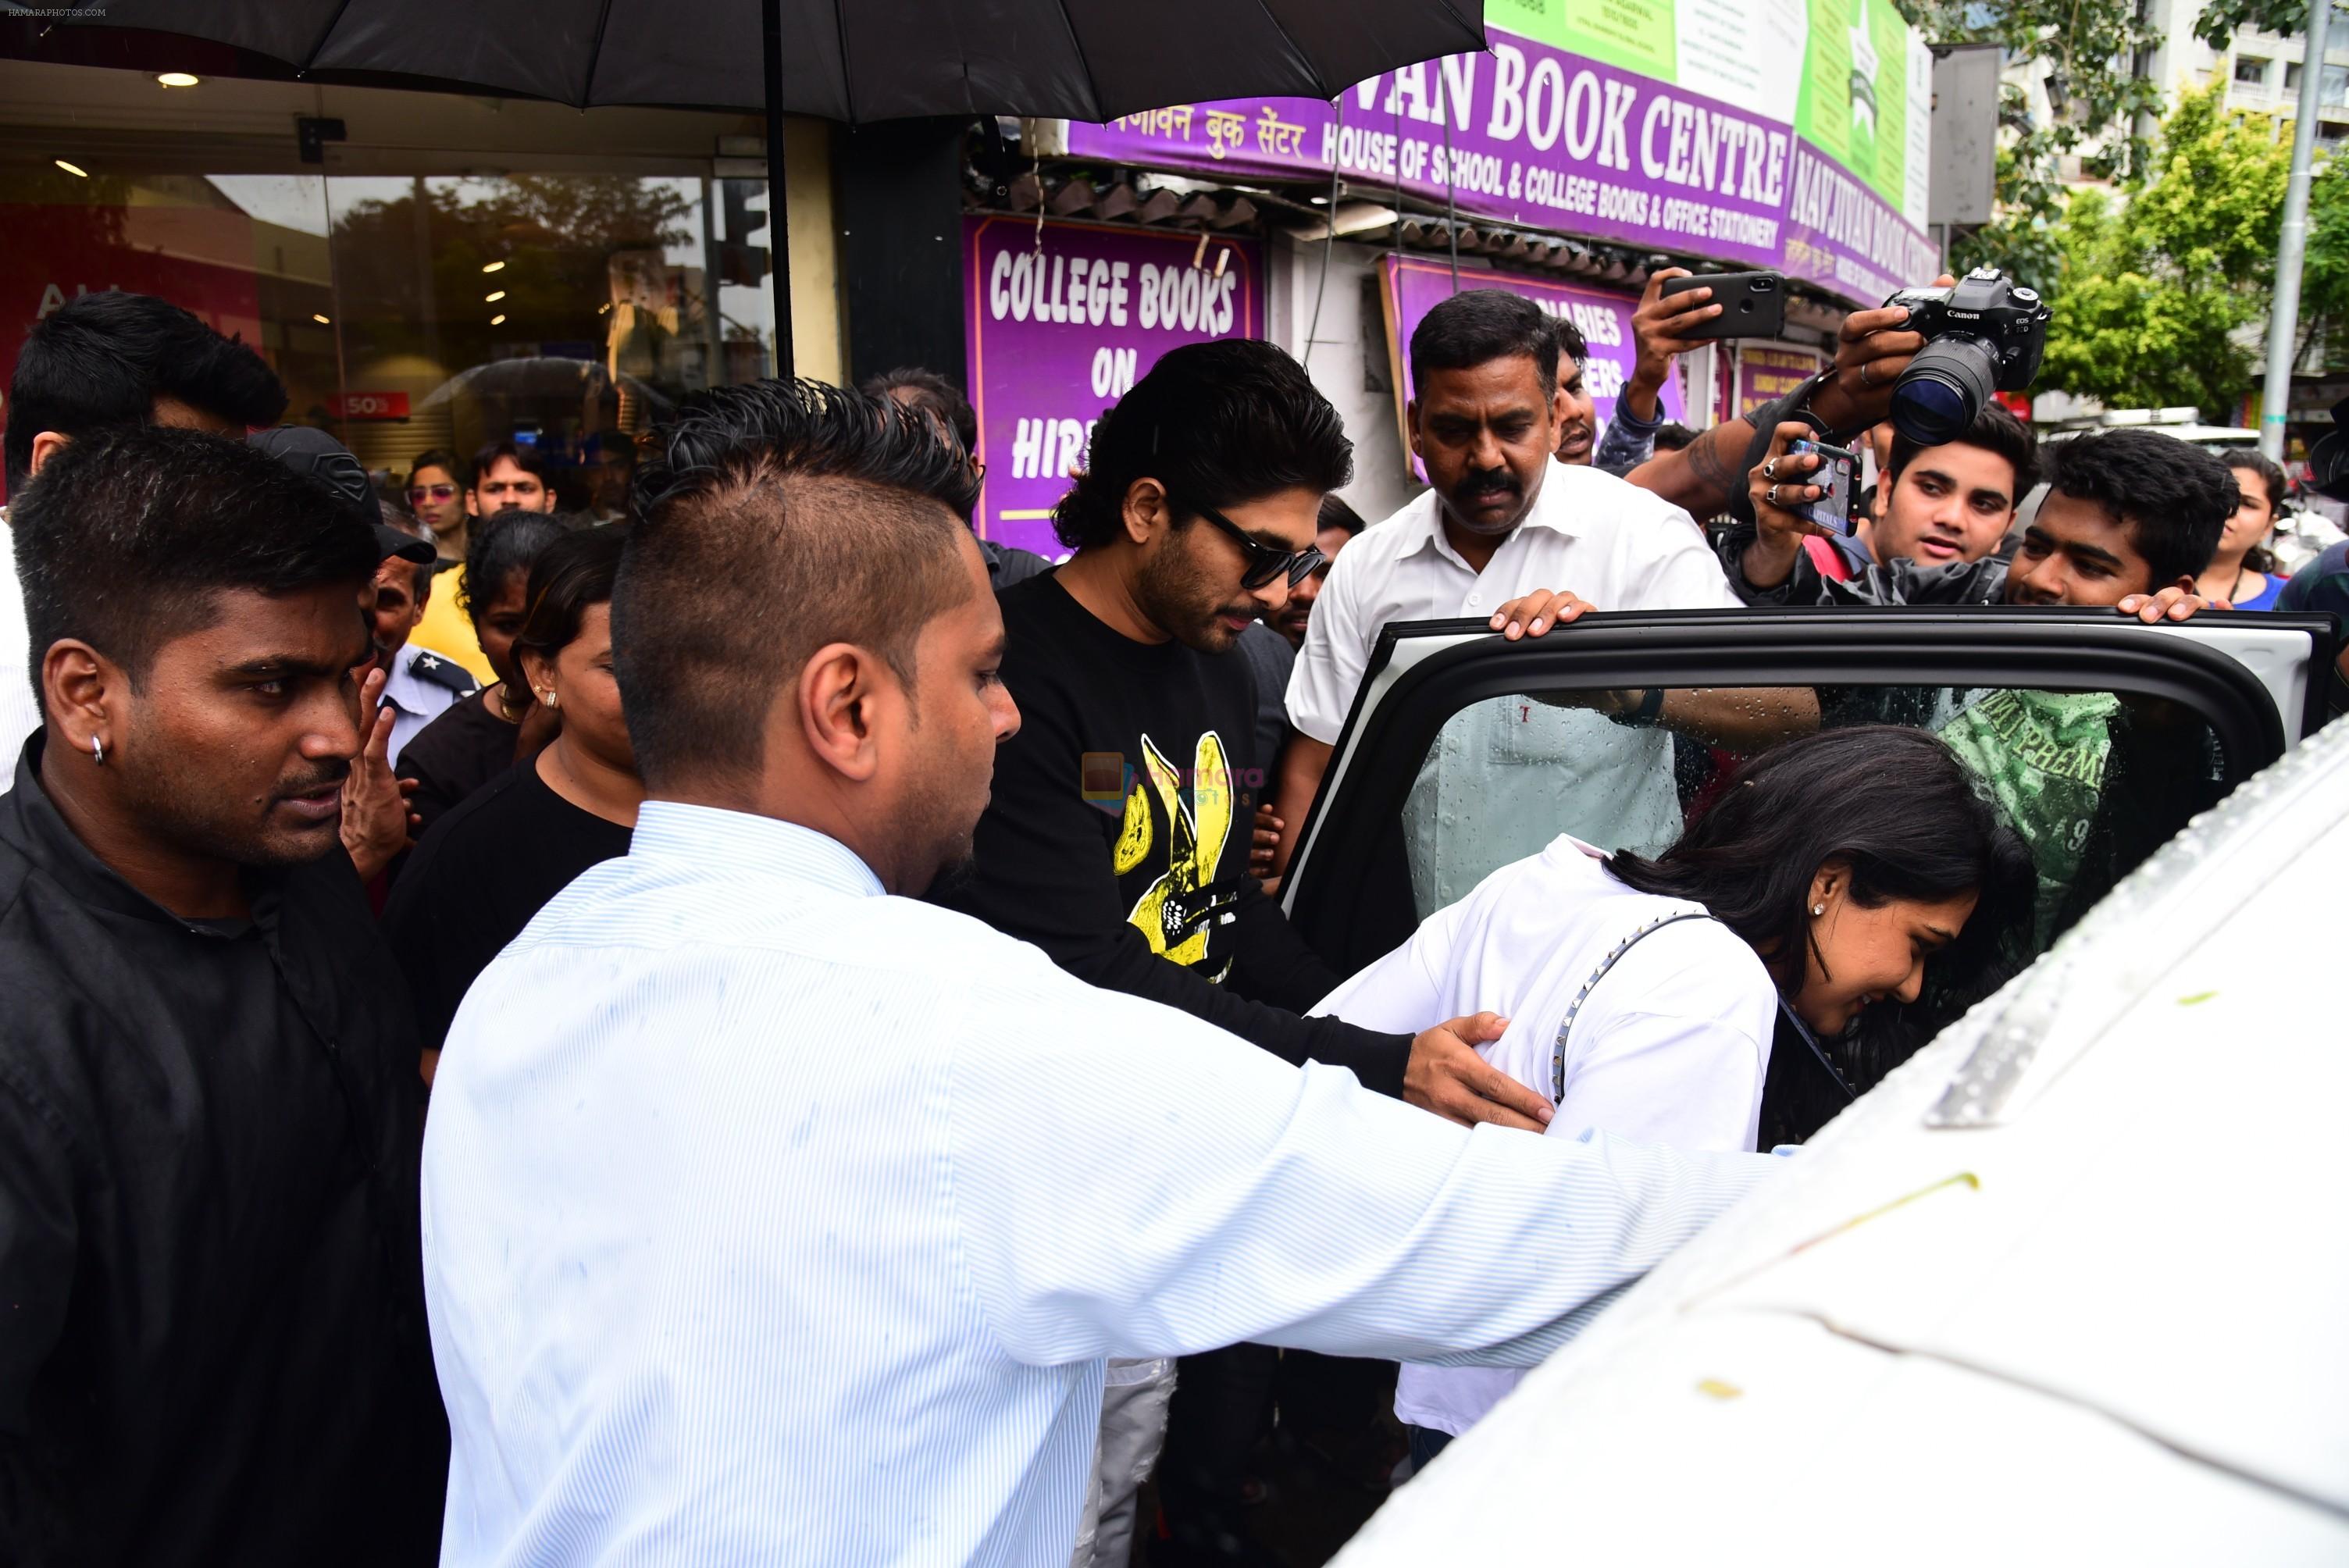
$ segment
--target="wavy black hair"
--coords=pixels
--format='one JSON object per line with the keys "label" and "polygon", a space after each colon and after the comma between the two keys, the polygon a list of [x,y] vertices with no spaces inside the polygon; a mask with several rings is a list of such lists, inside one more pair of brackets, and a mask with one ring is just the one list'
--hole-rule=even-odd
{"label": "wavy black hair", "polygon": [[29,329],[18,356],[9,386],[5,439],[5,475],[9,494],[20,493],[27,481],[34,437],[45,429],[78,439],[103,429],[147,424],[157,396],[168,396],[224,420],[257,428],[276,424],[287,403],[285,388],[265,361],[239,337],[224,337],[185,309],[156,297],[113,290],[77,297]]}
{"label": "wavy black hair", "polygon": [[2135,547],[2151,567],[2147,591],[2157,591],[2179,580],[2195,578],[2207,569],[2240,499],[2240,490],[2226,461],[2202,448],[2153,429],[2125,428],[2094,431],[2049,446],[2042,459],[2044,476],[2053,490],[2072,498],[2092,501],[2130,530]]}
{"label": "wavy black hair", "polygon": [[509,509],[472,520],[456,603],[478,627],[481,616],[506,583],[518,576],[526,581],[538,556],[551,545],[580,526],[572,516]]}
{"label": "wavy black hair", "polygon": [[525,594],[526,618],[512,645],[516,658],[527,651],[549,661],[578,636],[587,609],[610,602],[629,525],[624,523],[580,528],[554,540],[540,552],[531,565]]}
{"label": "wavy black hair", "polygon": [[1196,520],[1185,501],[1222,509],[1300,488],[1325,494],[1350,481],[1353,451],[1340,416],[1294,358],[1275,345],[1256,340],[1228,339],[1184,346],[1167,352],[1092,428],[1083,469],[1053,511],[1053,529],[1061,544],[1073,551],[1102,546],[1120,536],[1126,495],[1138,479],[1156,479],[1168,491],[1178,529]]}

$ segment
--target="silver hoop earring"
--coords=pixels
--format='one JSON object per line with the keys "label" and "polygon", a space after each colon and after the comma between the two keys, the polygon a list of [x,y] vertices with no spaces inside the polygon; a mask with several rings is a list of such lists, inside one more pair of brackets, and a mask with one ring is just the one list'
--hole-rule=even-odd
{"label": "silver hoop earring", "polygon": [[1815,903],[1810,912],[1814,917],[1823,916],[1825,910],[1824,903]]}
{"label": "silver hoop earring", "polygon": [[93,764],[102,766],[105,759],[102,742],[98,737],[94,734],[91,738]]}

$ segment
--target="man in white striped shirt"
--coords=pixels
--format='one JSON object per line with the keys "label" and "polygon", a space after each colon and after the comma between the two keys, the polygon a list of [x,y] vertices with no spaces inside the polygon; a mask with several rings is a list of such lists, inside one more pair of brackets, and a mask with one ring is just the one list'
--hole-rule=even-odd
{"label": "man in white striped shirt", "polygon": [[968,853],[997,745],[1019,721],[995,676],[1002,631],[978,553],[953,509],[968,472],[923,425],[872,400],[801,383],[704,393],[670,434],[614,598],[618,679],[648,798],[627,857],[592,870],[554,900],[475,984],[447,1037],[424,1151],[425,1266],[435,1353],[454,1439],[443,1563],[1042,1563],[1066,1560],[1091,1461],[1106,1356],[1171,1356],[1246,1340],[1343,1354],[1531,1365],[1571,1335],[1588,1311],[1768,1176],[1769,1161],[1463,1128],[1362,1089],[1344,1069],[1292,1066],[1173,1009],[1081,985],[1033,948],[912,897]]}

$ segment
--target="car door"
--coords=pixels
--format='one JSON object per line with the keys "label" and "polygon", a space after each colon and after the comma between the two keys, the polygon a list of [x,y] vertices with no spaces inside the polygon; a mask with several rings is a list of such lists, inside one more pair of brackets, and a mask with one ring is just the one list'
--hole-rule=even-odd
{"label": "car door", "polygon": [[1750,755],[1798,733],[1860,722],[1932,727],[1957,748],[2031,842],[2044,895],[2030,945],[2034,954],[2156,847],[2319,726],[2334,631],[2329,616],[2216,613],[2153,627],[2108,611],[2002,607],[1787,609],[1593,614],[1542,638],[1506,642],[1472,620],[1395,624],[1384,630],[1305,826],[1281,898],[1293,923],[1339,974],[1351,974],[1401,943],[1431,913],[1465,895],[1485,875],[1567,833],[1606,851],[1661,851]]}

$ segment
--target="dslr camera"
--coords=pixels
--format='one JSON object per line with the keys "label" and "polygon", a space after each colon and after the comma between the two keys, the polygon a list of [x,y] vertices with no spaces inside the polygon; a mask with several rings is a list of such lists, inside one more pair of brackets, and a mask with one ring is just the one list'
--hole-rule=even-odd
{"label": "dslr camera", "polygon": [[1899,291],[1885,302],[1887,306],[1905,306],[1909,313],[1906,329],[1921,334],[1927,341],[1894,385],[1890,418],[1899,433],[1923,447],[1943,444],[1962,436],[1993,391],[2022,391],[2029,387],[2040,366],[2051,311],[2034,290],[2011,283],[1998,269],[1978,268],[1951,288],[1921,287]]}

